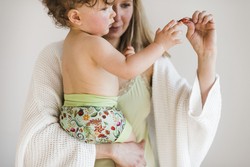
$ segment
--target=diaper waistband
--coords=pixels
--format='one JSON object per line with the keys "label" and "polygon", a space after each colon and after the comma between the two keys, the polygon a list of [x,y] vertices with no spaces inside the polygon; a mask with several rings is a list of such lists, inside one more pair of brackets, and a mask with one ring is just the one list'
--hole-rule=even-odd
{"label": "diaper waistband", "polygon": [[117,101],[118,97],[116,96],[102,96],[90,94],[64,94],[64,106],[98,106],[96,107],[106,106],[110,107],[117,106]]}

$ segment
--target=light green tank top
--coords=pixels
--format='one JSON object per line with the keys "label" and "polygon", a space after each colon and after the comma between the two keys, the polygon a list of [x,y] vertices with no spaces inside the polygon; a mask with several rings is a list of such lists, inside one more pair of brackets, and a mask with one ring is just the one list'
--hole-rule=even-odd
{"label": "light green tank top", "polygon": [[[148,130],[146,120],[150,112],[151,106],[151,101],[150,103],[151,97],[151,89],[147,80],[143,76],[139,76],[129,82],[125,87],[120,90],[120,95],[118,99],[118,107],[123,113],[128,121],[129,121],[133,128],[133,131],[135,134],[138,142],[144,139],[145,141],[145,158],[147,162],[147,167],[155,167],[155,161],[152,149],[149,140]],[[97,160],[95,164],[95,167],[115,167],[115,163],[111,160],[105,159],[107,160]]]}

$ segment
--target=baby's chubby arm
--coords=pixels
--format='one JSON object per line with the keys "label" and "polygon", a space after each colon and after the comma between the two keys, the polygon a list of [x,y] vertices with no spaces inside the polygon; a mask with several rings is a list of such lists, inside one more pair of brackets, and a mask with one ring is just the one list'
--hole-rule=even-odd
{"label": "baby's chubby arm", "polygon": [[158,29],[156,33],[154,41],[148,46],[144,49],[136,53],[132,56],[128,56],[126,57],[112,46],[111,44],[104,39],[99,37],[92,38],[92,40],[88,40],[89,50],[90,55],[94,62],[106,70],[115,75],[121,78],[126,79],[130,79],[142,73],[150,67],[160,56],[170,48],[181,42],[177,35],[181,32],[177,29],[183,24],[181,22],[177,23],[172,20],[162,29]]}

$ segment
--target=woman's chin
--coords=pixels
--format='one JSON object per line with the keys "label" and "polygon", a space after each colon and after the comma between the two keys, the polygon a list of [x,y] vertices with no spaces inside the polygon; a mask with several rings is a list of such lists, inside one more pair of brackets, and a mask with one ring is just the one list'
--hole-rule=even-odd
{"label": "woman's chin", "polygon": [[120,37],[121,36],[123,32],[122,32],[120,27],[111,27],[109,30],[109,35],[112,36],[119,36]]}
{"label": "woman's chin", "polygon": [[117,39],[121,37],[122,36],[118,33],[110,32],[106,35],[104,36],[107,38],[112,39],[116,39],[117,37]]}

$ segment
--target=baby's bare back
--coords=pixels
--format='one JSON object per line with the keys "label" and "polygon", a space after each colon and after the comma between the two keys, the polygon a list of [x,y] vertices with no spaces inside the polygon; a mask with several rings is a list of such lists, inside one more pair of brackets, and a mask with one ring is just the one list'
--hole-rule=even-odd
{"label": "baby's bare back", "polygon": [[68,35],[66,39],[65,38],[63,53],[62,64],[63,86],[65,94],[82,94],[82,93],[99,95],[106,96],[117,96],[119,87],[118,77],[108,72],[96,63],[91,57],[91,50],[88,46],[92,44],[87,40],[82,40],[83,38],[77,37],[73,35]]}

